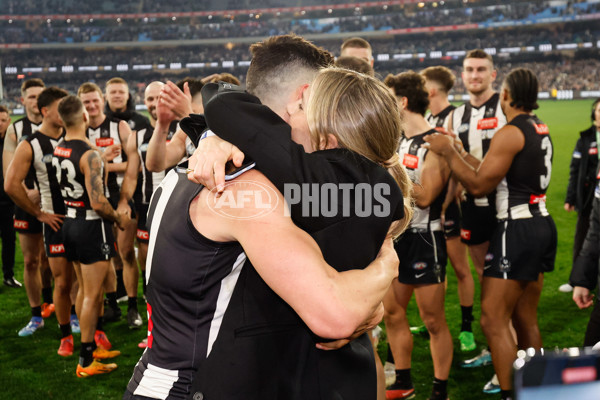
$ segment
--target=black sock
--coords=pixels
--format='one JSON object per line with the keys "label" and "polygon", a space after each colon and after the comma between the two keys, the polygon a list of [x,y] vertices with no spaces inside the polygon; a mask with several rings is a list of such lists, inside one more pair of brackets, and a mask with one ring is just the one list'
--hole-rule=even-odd
{"label": "black sock", "polygon": [[144,270],[141,271],[142,279],[142,284],[143,294],[146,295],[146,271]]}
{"label": "black sock", "polygon": [[512,391],[508,390],[501,390],[501,399],[504,400],[512,400]]}
{"label": "black sock", "polygon": [[82,367],[86,367],[90,365],[91,364],[93,360],[94,342],[92,342],[86,343],[82,342],[80,352],[79,363]]}
{"label": "black sock", "polygon": [[461,327],[461,331],[473,332],[472,331],[472,329],[471,324],[473,320],[473,306],[462,306],[461,304],[462,322]]}
{"label": "black sock", "polygon": [[101,316],[99,316],[97,320],[96,330],[103,331],[103,317]]}
{"label": "black sock", "polygon": [[122,269],[120,270],[116,270],[117,285],[116,289],[117,293],[124,295],[126,295],[126,290],[124,284],[123,275],[123,271]]}
{"label": "black sock", "polygon": [[116,291],[114,292],[108,292],[106,293],[106,297],[108,301],[108,304],[110,308],[114,309],[118,308],[117,300],[117,296]]}
{"label": "black sock", "polygon": [[65,324],[59,324],[60,329],[61,333],[61,339],[71,335],[71,328],[69,323]]}
{"label": "black sock", "polygon": [[447,398],[447,386],[448,380],[441,380],[437,378],[434,378],[433,385],[432,394],[430,398],[430,400],[446,400]]}
{"label": "black sock", "polygon": [[53,291],[52,287],[46,287],[42,289],[42,294],[43,302],[45,303],[52,304],[53,302],[52,291]]}
{"label": "black sock", "polygon": [[394,358],[391,349],[391,345],[390,347],[388,343],[387,361],[386,359],[386,363],[387,362],[394,364]]}
{"label": "black sock", "polygon": [[35,317],[40,317],[41,319],[41,306],[31,307],[32,312],[32,316]]}
{"label": "black sock", "polygon": [[411,369],[409,368],[407,369],[400,369],[402,370],[396,369],[395,371],[396,375],[396,379],[395,383],[396,383],[399,389],[409,389],[413,388],[413,384],[411,378]]}
{"label": "black sock", "polygon": [[137,312],[137,297],[128,297],[128,310],[133,309],[135,309]]}
{"label": "black sock", "polygon": [[72,305],[70,310],[70,314],[72,315],[76,315],[76,310],[75,305]]}

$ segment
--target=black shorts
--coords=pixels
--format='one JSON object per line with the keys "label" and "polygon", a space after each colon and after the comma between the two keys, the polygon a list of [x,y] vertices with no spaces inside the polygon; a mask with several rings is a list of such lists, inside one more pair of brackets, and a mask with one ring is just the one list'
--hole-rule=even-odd
{"label": "black shorts", "polygon": [[401,283],[413,285],[422,284],[435,284],[444,282],[445,278],[447,258],[445,238],[442,231],[429,231],[417,232],[413,231],[409,228],[395,243],[395,248],[398,254],[400,261],[398,278]]}
{"label": "black shorts", "polygon": [[43,223],[43,237],[46,254],[48,258],[62,257],[66,257],[66,253],[64,243],[63,231],[62,224],[59,230],[55,232],[49,225]]}
{"label": "black shorts", "polygon": [[467,200],[461,203],[462,221],[462,226],[460,232],[463,243],[470,245],[474,245],[481,244],[490,240],[496,226],[497,221],[495,208],[491,202],[489,206],[477,206],[473,197],[467,194]]}
{"label": "black shorts", "polygon": [[484,276],[515,280],[530,281],[536,281],[540,273],[553,271],[557,247],[557,231],[553,220],[550,216],[500,221],[491,240],[484,268]]}
{"label": "black shorts", "polygon": [[149,241],[149,230],[146,223],[147,221],[147,214],[149,206],[148,204],[136,203],[136,212],[138,216],[137,231],[137,235],[136,235],[138,242],[145,243],[147,244]]}
{"label": "black shorts", "polygon": [[91,264],[100,261],[107,261],[116,255],[116,245],[112,229],[112,223],[100,219],[90,220],[66,218],[62,228],[63,232],[66,256],[69,261],[78,261],[84,264]]}
{"label": "black shorts", "polygon": [[42,223],[38,219],[31,215],[27,213],[19,207],[15,206],[14,221],[14,227],[16,231],[20,233],[31,234],[37,234],[42,233]]}
{"label": "black shorts", "polygon": [[452,201],[448,206],[445,211],[444,226],[444,234],[447,239],[461,236],[461,225],[462,227],[461,218],[462,220],[460,206],[456,201]]}

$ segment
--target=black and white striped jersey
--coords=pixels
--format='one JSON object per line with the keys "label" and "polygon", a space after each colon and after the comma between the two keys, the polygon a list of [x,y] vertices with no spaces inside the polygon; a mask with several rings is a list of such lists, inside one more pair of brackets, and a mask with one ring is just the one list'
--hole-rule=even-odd
{"label": "black and white striped jersey", "polygon": [[[429,150],[423,147],[424,137],[428,135],[437,132],[433,129],[410,138],[403,136],[400,142],[399,155],[402,164],[405,168],[409,177],[413,183],[419,185],[421,182],[421,174],[423,166]],[[445,196],[446,191],[445,188],[429,207],[423,209],[415,205],[413,216],[410,223],[409,228],[439,230],[441,230],[441,212],[442,206]]]}
{"label": "black and white striped jersey", "polygon": [[145,128],[141,129],[136,132],[137,146],[137,151],[140,158],[141,166],[141,173],[139,176],[140,182],[139,189],[140,187],[139,195],[135,196],[143,204],[148,204],[153,193],[165,177],[165,171],[157,172],[153,172],[147,169],[146,164],[146,159],[148,146],[153,133],[153,128],[150,126]]}
{"label": "black and white striped jersey", "polygon": [[452,118],[452,130],[461,140],[466,151],[475,157],[480,160],[484,157],[488,150],[492,138],[495,133],[506,124],[506,118],[500,106],[499,98],[499,94],[495,93],[489,100],[479,107],[474,107],[468,102],[461,105],[454,110]]}
{"label": "black and white striped jersey", "polygon": [[127,389],[135,395],[164,399],[183,399],[188,395],[193,376],[201,361],[206,359],[220,330],[222,318],[227,307],[246,257],[238,242],[218,243],[203,237],[195,228],[187,211],[192,201],[203,187],[188,181],[186,174],[171,170],[159,186],[152,197],[148,213],[148,225],[150,234],[147,261],[148,346],[135,368]]}
{"label": "black and white striped jersey", "polygon": [[32,147],[32,163],[30,168],[33,169],[35,176],[35,181],[39,189],[41,202],[41,209],[45,212],[65,215],[65,209],[62,197],[55,167],[53,166],[52,161],[54,150],[60,138],[54,139],[44,134],[40,130],[28,136],[26,139]]}
{"label": "black and white striped jersey", "polygon": [[[69,218],[92,220],[101,218],[91,207],[89,195],[85,183],[85,177],[80,167],[80,161],[83,155],[92,148],[88,143],[82,140],[61,140],[58,144],[54,151],[53,163],[56,170],[61,191],[66,209],[66,217]],[[104,166],[102,166],[102,176],[104,176]]]}
{"label": "black and white striped jersey", "polygon": [[[30,121],[26,116],[12,123],[16,137],[16,141],[17,145],[22,141],[27,139],[30,135],[38,131],[41,124],[36,124]],[[25,185],[30,189],[33,189],[35,180],[34,175],[32,170],[30,170],[26,177],[24,181]]]}
{"label": "black and white striped jersey", "polygon": [[[106,117],[102,123],[97,127],[88,127],[87,135],[91,143],[98,148],[101,152],[105,151],[107,147],[116,144],[122,144],[119,129],[119,120],[113,119]],[[120,190],[124,177],[124,173],[120,172],[109,172],[107,182],[107,187],[106,198],[112,198],[119,199]],[[127,161],[123,148],[122,147],[120,154],[111,161],[111,163],[119,163]]]}
{"label": "black and white striped jersey", "polygon": [[534,115],[520,114],[507,124],[515,126],[523,133],[525,140],[524,147],[514,158],[506,176],[497,188],[496,205],[498,219],[518,219],[549,215],[546,206],[546,192],[550,181],[553,155],[553,146],[547,125],[540,120]]}
{"label": "black and white striped jersey", "polygon": [[426,118],[428,122],[432,128],[440,128],[449,129],[449,117],[450,113],[457,107],[450,105],[447,107],[438,114],[434,115],[430,113]]}

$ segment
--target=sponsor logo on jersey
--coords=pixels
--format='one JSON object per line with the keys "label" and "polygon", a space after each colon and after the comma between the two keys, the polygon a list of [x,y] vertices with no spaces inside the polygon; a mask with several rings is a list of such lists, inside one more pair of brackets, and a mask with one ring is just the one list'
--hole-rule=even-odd
{"label": "sponsor logo on jersey", "polygon": [[423,270],[427,267],[427,263],[423,262],[417,262],[413,264],[413,269],[419,271]]}
{"label": "sponsor logo on jersey", "polygon": [[65,248],[63,244],[58,244],[54,245],[50,245],[49,248],[50,254],[60,254],[65,253]]}
{"label": "sponsor logo on jersey", "polygon": [[547,125],[545,124],[534,124],[534,127],[537,133],[541,135],[545,135],[549,134],[549,129]]}
{"label": "sponsor logo on jersey", "polygon": [[15,219],[13,225],[15,229],[27,229],[29,228],[29,224],[28,221],[18,220]]}
{"label": "sponsor logo on jersey", "polygon": [[477,129],[480,130],[487,130],[494,129],[498,127],[498,120],[497,116],[492,118],[484,118],[478,121],[477,124]]}
{"label": "sponsor logo on jersey", "polygon": [[85,206],[83,201],[71,201],[65,200],[64,202],[66,206],[74,207],[79,208],[81,208]]}
{"label": "sponsor logo on jersey", "polygon": [[460,234],[461,238],[465,240],[470,240],[471,238],[471,230],[461,229]]}
{"label": "sponsor logo on jersey", "polygon": [[491,262],[492,261],[494,257],[492,253],[487,253],[485,257],[485,261],[487,262]]}
{"label": "sponsor logo on jersey", "polygon": [[410,154],[405,154],[403,158],[403,160],[402,164],[406,167],[412,169],[417,169],[419,164],[419,160],[418,156]]}
{"label": "sponsor logo on jersey", "polygon": [[589,152],[590,155],[597,155],[598,153],[598,148],[596,147],[590,147]]}
{"label": "sponsor logo on jersey", "polygon": [[531,196],[530,194],[530,199],[529,204],[534,204],[545,203],[546,201],[546,196],[545,194],[539,195],[532,194]]}
{"label": "sponsor logo on jersey", "polygon": [[72,149],[68,149],[60,147],[56,147],[54,151],[54,155],[60,157],[69,158],[72,152]]}
{"label": "sponsor logo on jersey", "polygon": [[101,147],[106,147],[110,146],[114,144],[114,139],[110,137],[102,137],[96,139],[96,146]]}
{"label": "sponsor logo on jersey", "polygon": [[42,162],[46,164],[50,164],[52,163],[52,159],[53,155],[51,154],[47,154],[42,157]]}
{"label": "sponsor logo on jersey", "polygon": [[143,240],[149,240],[149,233],[150,232],[139,229],[137,231],[137,238]]}

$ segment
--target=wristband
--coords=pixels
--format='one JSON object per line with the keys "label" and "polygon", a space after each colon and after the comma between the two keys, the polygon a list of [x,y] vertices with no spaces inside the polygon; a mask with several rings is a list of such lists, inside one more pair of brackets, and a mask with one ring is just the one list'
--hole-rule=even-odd
{"label": "wristband", "polygon": [[200,141],[209,137],[216,136],[216,134],[212,131],[209,129],[205,131],[201,134]]}

